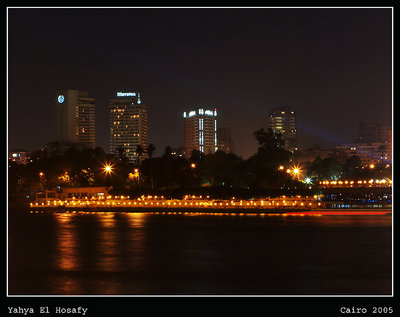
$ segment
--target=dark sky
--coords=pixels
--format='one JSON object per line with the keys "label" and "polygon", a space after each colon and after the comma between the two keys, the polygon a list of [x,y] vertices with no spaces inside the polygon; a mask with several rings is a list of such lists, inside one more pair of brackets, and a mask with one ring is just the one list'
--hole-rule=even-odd
{"label": "dark sky", "polygon": [[96,98],[96,143],[108,152],[108,101],[120,89],[139,91],[149,111],[149,142],[154,144],[158,154],[162,154],[166,145],[174,147],[183,145],[183,111],[202,105],[218,108],[218,125],[232,129],[236,153],[246,159],[255,152],[258,146],[253,136],[254,131],[267,125],[267,114],[274,106],[291,105],[297,112],[299,145],[304,148],[318,144],[323,148],[329,148],[336,144],[354,141],[359,120],[392,124],[392,12],[390,8],[280,9],[274,8],[252,9],[134,9],[43,9],[8,9],[8,149],[35,150],[54,139],[52,96],[55,90],[69,88],[89,91],[90,96]]}

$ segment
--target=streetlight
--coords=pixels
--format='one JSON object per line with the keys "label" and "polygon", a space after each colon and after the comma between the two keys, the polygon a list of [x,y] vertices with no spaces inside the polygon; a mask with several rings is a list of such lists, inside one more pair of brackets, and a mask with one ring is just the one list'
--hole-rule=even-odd
{"label": "streetlight", "polygon": [[196,168],[196,164],[194,163],[192,163],[191,166],[191,168],[194,168],[192,169]]}
{"label": "streetlight", "polygon": [[139,177],[140,177],[139,170],[140,169],[136,168],[134,170],[134,176],[137,180],[138,185],[140,180]]}
{"label": "streetlight", "polygon": [[111,175],[113,171],[113,166],[111,164],[107,163],[106,163],[103,168],[104,172],[106,175],[106,186],[110,186],[111,176]]}
{"label": "streetlight", "polygon": [[292,169],[288,169],[287,172],[287,173],[291,173],[293,175],[291,176],[297,177],[298,181],[301,173],[301,170],[299,166],[293,166]]}
{"label": "streetlight", "polygon": [[44,187],[45,179],[44,174],[43,172],[39,172],[39,180],[41,189],[45,188]]}
{"label": "streetlight", "polygon": [[113,169],[112,165],[106,164],[104,167],[104,172],[107,174],[111,174]]}

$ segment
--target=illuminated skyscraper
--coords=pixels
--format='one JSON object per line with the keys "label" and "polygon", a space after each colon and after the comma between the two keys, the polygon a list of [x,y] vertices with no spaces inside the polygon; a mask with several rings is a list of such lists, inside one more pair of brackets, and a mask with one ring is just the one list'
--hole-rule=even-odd
{"label": "illuminated skyscraper", "polygon": [[296,115],[294,110],[287,106],[275,109],[270,113],[269,118],[269,126],[274,134],[282,134],[282,140],[285,142],[284,147],[285,149],[293,152],[297,150],[297,138],[296,119]]}
{"label": "illuminated skyscraper", "polygon": [[[123,147],[130,163],[137,161],[138,157],[136,151],[138,144],[146,151],[148,144],[148,126],[147,107],[142,104],[140,93],[132,92],[116,92],[116,98],[110,100],[110,153],[115,153],[119,147]],[[147,154],[144,152],[140,159],[146,158]]]}
{"label": "illuminated skyscraper", "polygon": [[95,147],[95,99],[88,96],[88,92],[70,89],[66,89],[57,91],[54,99],[55,107],[56,141],[63,143],[78,143],[85,144],[93,148]]}
{"label": "illuminated skyscraper", "polygon": [[211,154],[217,151],[217,110],[208,110],[201,108],[197,110],[193,110],[183,113],[184,121],[185,157],[190,158],[193,150],[198,150],[205,154]]}

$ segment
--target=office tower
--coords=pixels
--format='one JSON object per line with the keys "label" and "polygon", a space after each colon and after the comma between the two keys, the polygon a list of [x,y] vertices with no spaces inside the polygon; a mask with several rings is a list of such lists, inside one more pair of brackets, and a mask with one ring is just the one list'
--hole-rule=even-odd
{"label": "office tower", "polygon": [[229,128],[225,128],[219,127],[221,128],[217,128],[217,134],[218,150],[227,153],[232,153],[233,151],[233,141],[231,135],[231,129]]}
{"label": "office tower", "polygon": [[[116,98],[110,99],[110,114],[109,118],[110,126],[110,153],[115,154],[118,148],[123,147],[124,150],[129,162],[132,163],[136,162],[139,158],[136,151],[138,145],[140,145],[144,151],[147,149],[148,143],[148,126],[147,107],[142,104],[140,93],[134,92],[116,92]],[[147,158],[147,153],[145,152],[141,155],[140,160]]]}
{"label": "office tower", "polygon": [[296,133],[297,135],[296,122],[296,116],[295,111],[291,108],[287,106],[282,106],[284,107],[277,108],[272,111],[269,116],[269,126],[274,134],[282,134],[282,139],[285,143],[283,144],[285,149],[293,152],[297,150],[297,140]]}
{"label": "office tower", "polygon": [[198,150],[205,154],[211,154],[217,151],[217,109],[212,110],[200,108],[198,109],[183,113],[184,121],[184,128],[185,154],[186,158],[190,158],[193,150]]}
{"label": "office tower", "polygon": [[391,139],[392,130],[390,126],[387,126],[381,123],[371,122],[359,122],[358,132],[356,138],[356,143],[364,143],[385,142],[389,142]]}
{"label": "office tower", "polygon": [[56,128],[56,141],[62,143],[79,143],[83,145],[87,145],[93,148],[95,147],[95,99],[88,96],[88,92],[72,89],[58,90],[55,95],[55,110],[56,116],[55,120]]}

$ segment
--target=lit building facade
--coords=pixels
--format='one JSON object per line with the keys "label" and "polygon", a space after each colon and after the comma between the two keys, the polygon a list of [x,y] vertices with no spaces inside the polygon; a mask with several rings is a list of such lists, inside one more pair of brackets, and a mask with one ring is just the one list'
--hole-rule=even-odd
{"label": "lit building facade", "polygon": [[335,147],[335,152],[337,153],[338,159],[341,163],[344,163],[346,159],[355,156],[359,157],[363,165],[367,166],[371,164],[382,163],[388,164],[392,164],[392,147],[391,143],[381,142],[375,142],[371,143],[365,143],[345,144],[339,145]]}
{"label": "lit building facade", "polygon": [[335,149],[339,154],[342,161],[352,156],[356,156],[360,158],[362,164],[366,166],[380,162],[381,163],[392,164],[392,127],[380,123],[372,122],[360,122],[359,125],[357,135],[354,143],[338,145]]}
{"label": "lit building facade", "polygon": [[269,120],[269,128],[271,128],[273,133],[282,135],[282,140],[285,142],[284,147],[285,149],[293,152],[297,150],[297,136],[296,119],[296,115],[295,111],[291,108],[287,106],[283,106],[283,107],[275,109],[270,113],[268,118]]}
{"label": "lit building facade", "polygon": [[[122,146],[125,150],[125,153],[130,163],[136,162],[139,158],[136,152],[137,146],[139,145],[146,151],[148,145],[148,116],[147,107],[142,104],[140,93],[136,92],[116,92],[116,98],[110,99],[110,111],[109,115],[110,131],[110,153],[115,153],[118,148]],[[147,157],[146,152],[141,155],[140,159],[143,159]]]}
{"label": "lit building facade", "polygon": [[56,141],[63,143],[77,143],[84,144],[93,148],[95,147],[96,140],[95,133],[95,98],[89,97],[88,92],[70,89],[56,91],[54,100],[55,106]]}
{"label": "lit building facade", "polygon": [[198,150],[205,154],[212,154],[218,150],[217,133],[217,109],[212,110],[200,108],[198,109],[183,113],[184,121],[184,140],[185,154],[186,158],[190,158],[193,150]]}
{"label": "lit building facade", "polygon": [[220,127],[218,128],[217,129],[217,134],[218,150],[227,153],[233,153],[233,142],[231,134],[231,129],[229,128],[224,127]]}
{"label": "lit building facade", "polygon": [[18,164],[22,164],[25,165],[29,163],[31,158],[31,153],[29,152],[17,150],[15,151],[10,151],[8,155],[9,160]]}

